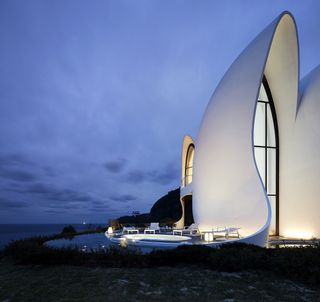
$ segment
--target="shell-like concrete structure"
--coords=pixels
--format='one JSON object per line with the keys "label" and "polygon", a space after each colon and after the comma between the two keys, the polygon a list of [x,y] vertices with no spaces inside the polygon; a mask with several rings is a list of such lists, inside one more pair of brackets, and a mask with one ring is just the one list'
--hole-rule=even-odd
{"label": "shell-like concrete structure", "polygon": [[[288,237],[303,238],[320,237],[320,224],[317,214],[320,210],[320,67],[316,69],[302,81],[300,97],[299,92],[299,49],[296,25],[293,16],[286,11],[279,16],[252,41],[233,63],[217,87],[205,111],[199,132],[194,142],[188,135],[184,140],[182,155],[182,172],[181,201],[184,209],[183,199],[192,193],[192,209],[194,222],[198,224],[200,230],[207,230],[219,226],[232,226],[240,228],[242,238],[237,240],[262,246],[267,244],[272,218],[277,221],[276,234]],[[277,151],[277,208],[271,208],[270,201],[273,194],[268,194],[267,181],[267,173],[264,181],[255,156],[254,129],[259,94],[265,80],[272,99],[272,108],[276,117],[278,146]],[[194,151],[192,169],[192,181],[185,184],[187,152],[190,144],[194,144]],[[183,215],[178,224],[183,227]]]}

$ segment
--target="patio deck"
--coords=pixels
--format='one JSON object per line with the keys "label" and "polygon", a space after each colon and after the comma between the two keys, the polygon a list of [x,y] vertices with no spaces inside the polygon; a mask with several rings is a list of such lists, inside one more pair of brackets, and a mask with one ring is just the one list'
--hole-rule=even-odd
{"label": "patio deck", "polygon": [[[137,245],[150,244],[150,241],[155,247],[159,242],[159,247],[164,246],[170,246],[176,244],[176,246],[183,244],[186,244],[218,246],[224,243],[230,243],[238,241],[239,238],[235,237],[231,237],[227,238],[223,235],[216,235],[212,241],[207,241],[199,234],[189,235],[191,234],[183,234],[183,237],[188,237],[192,239],[184,241],[174,240],[173,241],[172,237],[167,240],[163,236],[173,236],[172,231],[162,231],[156,235],[162,238],[156,239],[157,238],[149,239],[151,238],[146,238],[135,240],[128,240],[129,244]],[[310,239],[308,240],[296,238],[287,238],[279,236],[270,236],[267,247],[270,248],[281,247],[300,246],[313,245],[320,244],[320,239]],[[125,236],[120,233],[116,233],[114,237],[118,238]],[[148,235],[143,233],[143,230],[140,230],[138,234],[143,235]],[[174,237],[179,237],[179,235],[174,235]],[[139,241],[141,243],[136,243]]]}

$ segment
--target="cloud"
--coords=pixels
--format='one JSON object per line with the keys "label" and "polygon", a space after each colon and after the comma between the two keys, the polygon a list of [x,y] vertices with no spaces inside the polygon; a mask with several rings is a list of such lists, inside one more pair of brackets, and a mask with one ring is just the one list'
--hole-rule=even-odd
{"label": "cloud", "polygon": [[135,184],[140,183],[146,180],[148,174],[142,170],[136,169],[127,173],[125,177],[125,181],[129,183]]}
{"label": "cloud", "polygon": [[119,160],[109,161],[104,164],[104,166],[108,172],[113,173],[119,173],[123,170],[126,165],[127,161],[126,159],[117,159]]}
{"label": "cloud", "polygon": [[148,181],[158,183],[165,185],[169,184],[174,181],[179,181],[180,177],[180,171],[177,165],[167,164],[164,169],[154,170],[148,172]]}
{"label": "cloud", "polygon": [[134,196],[130,194],[125,194],[121,195],[114,195],[109,198],[113,201],[124,202],[125,202],[137,200],[138,199]]}
{"label": "cloud", "polygon": [[34,183],[27,186],[20,186],[12,185],[6,190],[11,191],[18,193],[27,194],[43,195],[47,201],[48,200],[66,202],[88,202],[94,200],[89,194],[69,189],[60,189],[48,184],[38,183]]}
{"label": "cloud", "polygon": [[29,165],[32,165],[32,160],[31,162],[28,158],[23,155],[19,154],[9,154],[5,155],[0,155],[0,177],[4,179],[11,180],[19,182],[30,182],[35,180],[36,178],[35,174],[31,173],[30,171],[26,171],[26,169],[30,169]]}
{"label": "cloud", "polygon": [[25,165],[32,165],[33,163],[30,159],[23,155],[16,153],[18,154],[14,154],[0,155],[0,167],[4,167],[15,166],[20,165],[18,166]]}
{"label": "cloud", "polygon": [[56,176],[56,174],[54,170],[50,167],[46,166],[48,167],[43,167],[43,171],[45,175],[50,177],[55,176]]}
{"label": "cloud", "polygon": [[102,201],[95,201],[95,202],[88,204],[78,203],[74,202],[65,204],[58,203],[60,204],[51,204],[46,206],[47,209],[45,211],[49,212],[53,212],[56,211],[60,213],[65,212],[65,210],[89,212],[91,211],[95,212],[99,212],[99,211],[103,213],[105,211],[111,212],[114,210],[110,209],[110,205],[109,205]]}
{"label": "cloud", "polygon": [[87,206],[83,204],[69,203],[59,204],[61,203],[57,204],[51,204],[46,207],[54,209],[69,210],[77,210],[82,209],[86,210]]}
{"label": "cloud", "polygon": [[36,176],[33,174],[29,172],[21,170],[16,170],[18,169],[13,170],[1,169],[0,172],[0,177],[4,178],[5,179],[12,180],[20,182],[30,182],[36,180]]}
{"label": "cloud", "polygon": [[61,210],[51,209],[46,209],[45,212],[53,214],[62,214],[63,212],[62,208]]}
{"label": "cloud", "polygon": [[28,207],[28,204],[25,202],[14,200],[0,199],[0,208],[3,209],[11,209],[24,208]]}
{"label": "cloud", "polygon": [[105,212],[103,211],[111,212],[115,212],[115,210],[110,208],[108,205],[105,205],[101,206],[95,206],[88,209],[88,211],[99,212]]}
{"label": "cloud", "polygon": [[91,201],[91,197],[87,194],[83,193],[68,189],[63,189],[65,190],[57,190],[52,192],[47,195],[48,199],[59,201],[73,201],[84,202]]}
{"label": "cloud", "polygon": [[27,193],[42,194],[51,194],[56,192],[56,189],[52,187],[49,185],[44,184],[40,183],[35,183],[33,184],[32,184],[22,190],[23,193]]}
{"label": "cloud", "polygon": [[131,171],[125,175],[124,180],[128,183],[135,184],[144,182],[148,182],[155,183],[163,185],[167,185],[173,182],[174,181],[179,181],[180,177],[180,171],[178,166],[173,164],[167,164],[162,168],[145,171],[137,169]]}

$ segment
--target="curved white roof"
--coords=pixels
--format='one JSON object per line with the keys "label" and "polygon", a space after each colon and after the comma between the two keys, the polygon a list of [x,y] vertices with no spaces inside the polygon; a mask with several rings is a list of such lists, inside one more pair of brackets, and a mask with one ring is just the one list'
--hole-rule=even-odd
{"label": "curved white roof", "polygon": [[257,169],[253,152],[253,124],[257,99],[262,79],[265,73],[275,99],[275,107],[283,122],[279,127],[283,134],[287,134],[295,118],[298,90],[298,43],[295,23],[293,18],[289,13],[285,12],[275,19],[261,34],[256,37],[234,62],[226,73],[216,89],[209,103],[203,118],[198,136],[195,143],[196,149],[194,161],[193,184],[193,212],[195,221],[202,230],[209,229],[215,226],[235,226],[241,228],[241,234],[250,242],[261,245],[266,245],[271,215],[270,205]]}

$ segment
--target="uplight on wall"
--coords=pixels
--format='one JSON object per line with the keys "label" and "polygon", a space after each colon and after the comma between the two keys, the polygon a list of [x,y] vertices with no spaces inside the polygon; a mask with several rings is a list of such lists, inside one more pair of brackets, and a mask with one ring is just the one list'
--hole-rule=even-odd
{"label": "uplight on wall", "polygon": [[208,232],[204,234],[204,237],[205,241],[209,242],[213,241],[214,237],[213,238],[213,233],[212,232]]}
{"label": "uplight on wall", "polygon": [[283,232],[283,236],[288,238],[303,239],[311,239],[315,237],[311,232],[303,230],[288,230]]}
{"label": "uplight on wall", "polygon": [[108,228],[107,233],[109,234],[113,234],[113,230],[111,226],[109,227]]}

